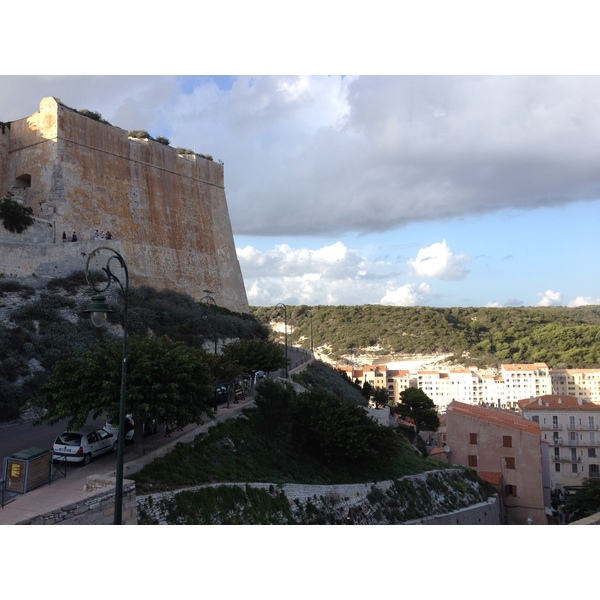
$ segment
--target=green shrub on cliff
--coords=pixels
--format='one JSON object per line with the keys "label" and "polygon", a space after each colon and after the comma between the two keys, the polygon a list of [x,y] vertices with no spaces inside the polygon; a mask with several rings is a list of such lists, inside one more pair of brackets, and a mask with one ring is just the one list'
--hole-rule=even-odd
{"label": "green shrub on cliff", "polygon": [[151,140],[155,139],[146,131],[144,130],[133,130],[128,132],[128,137],[138,139],[146,139]]}
{"label": "green shrub on cliff", "polygon": [[0,219],[2,219],[4,227],[10,232],[19,234],[33,224],[34,220],[32,217],[33,210],[29,207],[24,206],[18,202],[13,198],[13,194],[9,191],[0,201]]}

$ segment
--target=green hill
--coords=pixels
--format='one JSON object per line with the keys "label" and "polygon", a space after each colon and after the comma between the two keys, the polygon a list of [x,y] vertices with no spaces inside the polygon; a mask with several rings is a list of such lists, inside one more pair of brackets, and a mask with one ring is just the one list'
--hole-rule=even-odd
{"label": "green hill", "polygon": [[[339,361],[369,351],[369,357],[389,358],[421,354],[452,354],[450,360],[458,364],[474,365],[482,368],[495,367],[502,363],[546,362],[550,368],[600,368],[600,307],[591,305],[574,308],[556,307],[464,308],[396,307],[376,305],[357,306],[287,306],[288,343],[309,348],[312,340],[313,347],[333,361]],[[272,331],[273,336],[283,342],[283,316],[281,307],[251,307],[252,313],[265,325],[279,324],[280,333]]]}

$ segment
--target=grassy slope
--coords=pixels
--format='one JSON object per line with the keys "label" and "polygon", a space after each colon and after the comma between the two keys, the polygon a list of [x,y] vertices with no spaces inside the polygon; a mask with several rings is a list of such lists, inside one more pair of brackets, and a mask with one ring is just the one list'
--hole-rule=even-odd
{"label": "grassy slope", "polygon": [[[220,423],[198,438],[193,445],[178,445],[170,455],[156,461],[134,476],[139,493],[143,494],[213,482],[253,482],[323,484],[353,483],[386,480],[440,468],[440,462],[423,459],[402,436],[398,436],[398,449],[395,457],[386,463],[327,465],[308,455],[299,455],[277,445],[257,424],[257,409],[247,409],[241,418]],[[336,394],[355,395],[356,389],[333,369],[321,364],[310,370],[305,378],[315,385],[325,386]],[[358,402],[359,396],[352,399]]]}

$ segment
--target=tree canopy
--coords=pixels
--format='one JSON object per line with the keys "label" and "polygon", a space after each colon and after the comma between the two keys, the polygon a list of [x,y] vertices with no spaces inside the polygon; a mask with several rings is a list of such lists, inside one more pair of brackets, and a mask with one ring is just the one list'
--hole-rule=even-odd
{"label": "tree canopy", "polygon": [[[126,387],[126,411],[133,415],[136,426],[149,416],[161,423],[177,423],[180,427],[200,420],[203,413],[212,414],[207,402],[213,393],[210,383],[211,375],[206,363],[204,352],[164,336],[159,338],[149,337],[130,341],[128,349]],[[94,418],[102,415],[112,418],[118,417],[120,397],[122,349],[121,342],[113,342],[87,351],[74,353],[57,363],[53,372],[41,391],[37,403],[45,412],[38,422],[54,423],[68,418],[68,427],[81,427],[85,423],[90,412]],[[136,443],[142,437],[136,435]]]}
{"label": "tree canopy", "polygon": [[594,514],[600,512],[600,479],[595,478],[584,480],[580,489],[567,497],[566,509],[570,515],[570,521],[578,520]]}
{"label": "tree canopy", "polygon": [[412,420],[417,434],[421,431],[435,431],[439,428],[440,423],[435,404],[421,389],[410,387],[400,393],[400,401],[394,408],[394,412],[398,414],[403,418]]}
{"label": "tree canopy", "polygon": [[279,345],[273,341],[260,339],[241,339],[224,346],[222,355],[223,359],[239,365],[240,369],[240,374],[245,374],[260,370],[268,372],[283,368],[289,360],[285,358],[285,353]]}

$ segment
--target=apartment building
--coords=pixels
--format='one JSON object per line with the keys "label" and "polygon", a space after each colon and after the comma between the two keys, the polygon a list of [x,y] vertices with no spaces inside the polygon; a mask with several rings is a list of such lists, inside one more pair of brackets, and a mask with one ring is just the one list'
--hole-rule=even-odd
{"label": "apartment building", "polygon": [[436,405],[441,415],[445,412],[448,405],[453,401],[461,401],[469,403],[480,404],[483,398],[482,394],[481,377],[475,368],[465,368],[448,371],[417,371],[416,386],[424,392]]}
{"label": "apartment building", "polygon": [[552,489],[561,489],[567,486],[580,486],[584,478],[600,478],[600,440],[598,434],[598,424],[600,420],[600,406],[587,399],[575,396],[550,394],[519,400],[518,405],[525,418],[539,424],[542,437],[550,446],[550,479]]}
{"label": "apartment building", "polygon": [[532,364],[501,364],[501,374],[504,381],[504,403],[507,408],[517,408],[519,400],[523,398],[543,395],[552,394],[552,383],[550,375],[550,371],[546,363],[534,363]]}
{"label": "apartment building", "polygon": [[518,410],[518,400],[524,397],[552,393],[552,382],[548,366],[544,363],[534,363],[532,364],[505,364],[501,365],[499,374],[483,374],[475,367],[464,368],[445,371],[417,371],[414,386],[420,388],[433,400],[442,415],[450,403],[456,401],[483,406]]}
{"label": "apartment building", "polygon": [[455,401],[449,404],[445,416],[445,452],[440,454],[448,463],[467,466],[476,470],[482,478],[496,484],[502,503],[505,524],[547,524],[546,507],[550,510],[549,484],[544,473],[543,462],[543,453],[548,451],[546,445],[542,443],[540,425],[514,412],[482,407]]}
{"label": "apartment building", "polygon": [[386,388],[388,391],[388,398],[396,404],[398,404],[401,392],[411,386],[411,375],[409,370],[388,369],[386,365],[366,365],[359,369],[348,366],[338,367],[338,369],[346,373],[353,383],[357,380],[362,387],[366,381],[374,388]]}
{"label": "apartment building", "polygon": [[576,396],[589,399],[593,402],[600,403],[600,369],[552,369],[550,373],[552,384],[552,394]]}

